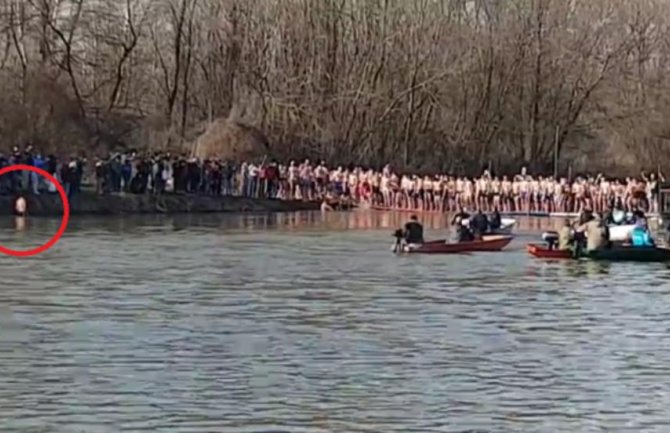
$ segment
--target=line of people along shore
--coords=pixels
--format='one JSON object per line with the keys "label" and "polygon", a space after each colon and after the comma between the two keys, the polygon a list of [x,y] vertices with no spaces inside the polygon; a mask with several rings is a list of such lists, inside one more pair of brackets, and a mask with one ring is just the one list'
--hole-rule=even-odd
{"label": "line of people along shore", "polygon": [[[460,209],[480,209],[486,213],[497,209],[503,213],[578,213],[587,208],[601,213],[611,207],[630,212],[640,209],[657,213],[660,188],[665,179],[661,173],[642,173],[638,176],[618,179],[599,174],[578,176],[572,180],[562,177],[530,175],[524,167],[514,176],[494,176],[487,169],[478,177],[457,176],[448,174],[422,175],[396,172],[388,165],[379,170],[355,166],[329,166],[324,162],[314,163],[309,160],[293,161],[283,164],[275,160],[266,160],[236,164],[229,160],[195,158],[167,153],[142,154],[135,152],[118,153],[90,162],[83,156],[60,159],[52,155],[43,156],[30,145],[22,150],[15,148],[6,155],[0,154],[0,167],[17,164],[34,165],[54,175],[64,186],[69,195],[79,193],[84,182],[91,184],[99,194],[131,193],[136,194],[182,193],[238,196],[322,202],[325,209],[358,206],[424,212],[456,212]],[[0,194],[26,190],[32,193],[55,192],[55,188],[33,173],[14,173],[0,178]]]}

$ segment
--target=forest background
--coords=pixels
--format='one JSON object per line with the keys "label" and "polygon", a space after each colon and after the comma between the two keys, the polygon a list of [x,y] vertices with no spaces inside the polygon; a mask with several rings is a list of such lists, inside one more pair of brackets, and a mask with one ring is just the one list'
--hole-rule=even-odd
{"label": "forest background", "polygon": [[[180,150],[233,157],[322,158],[333,164],[353,162],[377,166],[389,162],[401,169],[474,174],[489,166],[498,172],[516,172],[522,164],[537,172],[598,171],[622,175],[661,168],[670,161],[670,3],[661,0],[35,0],[0,0],[0,129],[5,147],[30,143],[49,153],[85,152],[90,156],[127,148],[146,150]],[[197,138],[210,127],[205,145]]]}

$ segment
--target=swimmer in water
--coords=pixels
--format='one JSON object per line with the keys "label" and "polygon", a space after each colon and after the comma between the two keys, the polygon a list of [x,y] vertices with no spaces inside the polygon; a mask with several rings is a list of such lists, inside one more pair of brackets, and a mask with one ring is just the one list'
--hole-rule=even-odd
{"label": "swimmer in water", "polygon": [[26,225],[27,207],[25,198],[20,194],[14,202],[14,212],[16,216],[15,221],[17,231],[21,231],[25,230]]}
{"label": "swimmer in water", "polygon": [[15,201],[14,206],[14,211],[16,216],[19,217],[26,217],[27,215],[27,204],[25,198],[21,195],[19,195]]}

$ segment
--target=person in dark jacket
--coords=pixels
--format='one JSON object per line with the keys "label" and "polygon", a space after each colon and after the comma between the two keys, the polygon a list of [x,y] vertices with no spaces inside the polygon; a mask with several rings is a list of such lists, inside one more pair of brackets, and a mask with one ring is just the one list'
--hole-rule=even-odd
{"label": "person in dark jacket", "polygon": [[461,243],[462,242],[471,242],[475,240],[475,238],[472,232],[467,226],[461,224],[457,226],[457,242]]}
{"label": "person in dark jacket", "polygon": [[481,239],[482,236],[488,232],[489,227],[489,223],[488,219],[485,214],[482,213],[481,209],[478,209],[476,214],[470,219],[470,227],[476,239]]}
{"label": "person in dark jacket", "polygon": [[416,215],[412,215],[409,222],[405,224],[404,231],[404,238],[407,244],[424,244],[423,233],[423,226],[419,223]]}

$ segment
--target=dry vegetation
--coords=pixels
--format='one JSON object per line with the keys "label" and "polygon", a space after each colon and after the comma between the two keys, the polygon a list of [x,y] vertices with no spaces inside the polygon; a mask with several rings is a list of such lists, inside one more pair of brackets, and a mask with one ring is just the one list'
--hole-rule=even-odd
{"label": "dry vegetation", "polygon": [[517,168],[524,161],[536,169],[552,170],[555,149],[563,172],[570,163],[578,171],[589,161],[602,169],[654,167],[669,160],[670,71],[670,5],[660,0],[81,0],[0,0],[1,81],[0,128],[6,146],[31,141],[54,152],[82,148],[91,153],[119,146],[164,148],[193,142],[195,132],[214,119],[240,121],[264,131],[276,156],[296,155],[379,164],[387,160],[404,167],[472,171],[490,163],[497,169]]}

